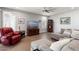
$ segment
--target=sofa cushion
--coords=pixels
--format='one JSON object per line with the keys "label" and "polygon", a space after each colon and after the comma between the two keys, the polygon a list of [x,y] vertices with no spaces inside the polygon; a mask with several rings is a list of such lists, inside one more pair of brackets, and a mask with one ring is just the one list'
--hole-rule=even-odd
{"label": "sofa cushion", "polygon": [[62,40],[60,40],[51,44],[50,49],[56,51],[60,51],[64,45],[65,45],[71,41],[71,39],[70,38],[66,38]]}
{"label": "sofa cushion", "polygon": [[13,36],[13,34],[15,33],[11,32],[5,35]]}
{"label": "sofa cushion", "polygon": [[63,33],[61,34],[65,37],[71,37],[71,30],[69,29],[65,29]]}
{"label": "sofa cushion", "polygon": [[61,34],[65,33],[63,32],[66,31],[71,33],[73,31],[70,29],[61,29],[60,35]]}
{"label": "sofa cushion", "polygon": [[79,30],[72,30],[71,38],[72,36],[72,38],[79,39]]}
{"label": "sofa cushion", "polygon": [[72,40],[72,41],[63,47],[61,51],[79,51],[79,45],[78,47],[79,43],[79,40]]}
{"label": "sofa cushion", "polygon": [[78,47],[79,43],[79,40],[74,40],[70,43],[69,47],[75,51],[79,51],[79,45]]}
{"label": "sofa cushion", "polygon": [[64,37],[70,38],[72,36],[70,35],[64,34],[52,33],[51,39],[52,38],[56,40],[60,40],[60,38],[66,38]]}
{"label": "sofa cushion", "polygon": [[12,34],[17,35],[21,33],[18,31],[16,31]]}
{"label": "sofa cushion", "polygon": [[20,35],[16,35],[11,37],[13,38],[11,39],[15,39],[20,38]]}
{"label": "sofa cushion", "polygon": [[62,33],[65,34],[70,35],[72,33],[68,30],[66,30]]}

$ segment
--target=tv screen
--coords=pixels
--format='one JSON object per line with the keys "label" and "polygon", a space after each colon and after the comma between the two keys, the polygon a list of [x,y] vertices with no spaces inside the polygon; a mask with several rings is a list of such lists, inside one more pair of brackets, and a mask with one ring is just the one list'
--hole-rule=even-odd
{"label": "tv screen", "polygon": [[37,21],[29,21],[28,23],[28,27],[31,28],[38,28],[39,26],[39,22]]}

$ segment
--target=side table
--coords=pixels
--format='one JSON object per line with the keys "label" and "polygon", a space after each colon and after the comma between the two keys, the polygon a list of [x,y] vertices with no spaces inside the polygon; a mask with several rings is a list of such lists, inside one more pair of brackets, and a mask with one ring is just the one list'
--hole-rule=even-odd
{"label": "side table", "polygon": [[25,31],[19,31],[21,35],[22,38],[25,37]]}

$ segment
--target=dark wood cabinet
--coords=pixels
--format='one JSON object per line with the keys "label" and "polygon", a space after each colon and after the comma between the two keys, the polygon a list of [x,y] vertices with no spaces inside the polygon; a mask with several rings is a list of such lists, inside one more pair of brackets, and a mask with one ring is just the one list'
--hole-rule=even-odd
{"label": "dark wood cabinet", "polygon": [[53,32],[53,20],[49,19],[47,23],[47,31],[49,32]]}
{"label": "dark wood cabinet", "polygon": [[27,36],[30,36],[39,34],[39,29],[37,28],[28,28],[27,31]]}

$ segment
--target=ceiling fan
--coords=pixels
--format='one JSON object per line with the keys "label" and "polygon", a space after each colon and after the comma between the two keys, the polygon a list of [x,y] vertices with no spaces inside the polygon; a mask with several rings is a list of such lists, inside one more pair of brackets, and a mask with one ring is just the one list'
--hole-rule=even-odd
{"label": "ceiling fan", "polygon": [[54,12],[55,9],[56,11],[56,8],[50,7],[44,7],[42,11],[43,12],[49,13]]}

